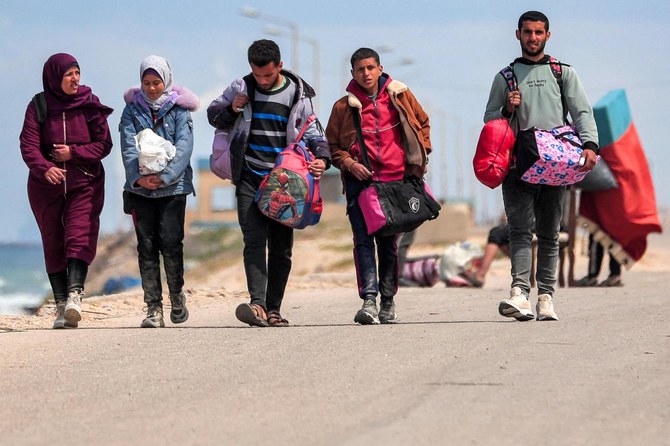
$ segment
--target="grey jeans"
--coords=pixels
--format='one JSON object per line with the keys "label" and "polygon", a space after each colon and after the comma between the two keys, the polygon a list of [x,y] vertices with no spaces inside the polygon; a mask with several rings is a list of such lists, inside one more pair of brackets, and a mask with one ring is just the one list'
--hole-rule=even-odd
{"label": "grey jeans", "polygon": [[519,179],[518,172],[513,168],[502,185],[504,205],[509,226],[512,286],[521,288],[525,293],[530,294],[530,277],[532,257],[532,230],[535,223],[537,239],[537,257],[536,280],[539,294],[554,294],[559,246],[558,241],[560,223],[563,211],[563,203],[566,187],[530,184]]}

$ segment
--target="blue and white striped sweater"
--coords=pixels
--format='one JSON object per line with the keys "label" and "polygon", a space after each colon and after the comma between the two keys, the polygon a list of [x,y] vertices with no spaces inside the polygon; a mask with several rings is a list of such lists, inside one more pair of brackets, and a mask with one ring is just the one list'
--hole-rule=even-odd
{"label": "blue and white striped sweater", "polygon": [[271,92],[262,91],[257,89],[254,94],[252,121],[245,157],[245,169],[261,177],[269,173],[273,166],[279,154],[287,144],[287,134],[286,129],[296,93],[296,84],[286,77],[286,83],[280,88]]}

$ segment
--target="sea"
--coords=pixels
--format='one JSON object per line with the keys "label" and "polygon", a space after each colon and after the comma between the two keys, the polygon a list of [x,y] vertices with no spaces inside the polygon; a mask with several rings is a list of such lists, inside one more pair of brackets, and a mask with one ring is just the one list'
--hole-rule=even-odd
{"label": "sea", "polygon": [[30,314],[30,308],[34,308],[40,305],[44,298],[51,295],[50,287],[45,269],[42,248],[40,244],[9,243],[0,243],[0,315],[9,315]]}

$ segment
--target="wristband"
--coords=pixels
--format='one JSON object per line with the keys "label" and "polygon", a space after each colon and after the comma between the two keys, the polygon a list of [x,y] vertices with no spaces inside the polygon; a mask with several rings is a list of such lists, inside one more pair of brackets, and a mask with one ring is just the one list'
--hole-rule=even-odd
{"label": "wristband", "polygon": [[588,141],[583,144],[583,149],[591,150],[595,152],[596,155],[599,155],[600,150],[597,144],[591,141]]}

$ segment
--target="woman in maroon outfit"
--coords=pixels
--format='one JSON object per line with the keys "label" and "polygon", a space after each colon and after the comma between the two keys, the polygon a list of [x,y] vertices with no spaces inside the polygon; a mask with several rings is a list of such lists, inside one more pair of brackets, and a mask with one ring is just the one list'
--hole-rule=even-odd
{"label": "woman in maroon outfit", "polygon": [[50,57],[43,66],[43,91],[28,104],[20,139],[21,154],[29,170],[27,189],[30,204],[41,234],[47,272],[56,303],[57,313],[53,328],[76,328],[81,318],[81,303],[88,267],[95,257],[99,228],[99,217],[104,203],[104,171],[101,160],[110,153],[113,144],[106,119],[114,110],[103,105],[87,86],[79,84],[80,74],[78,62],[69,54],[59,53]]}

